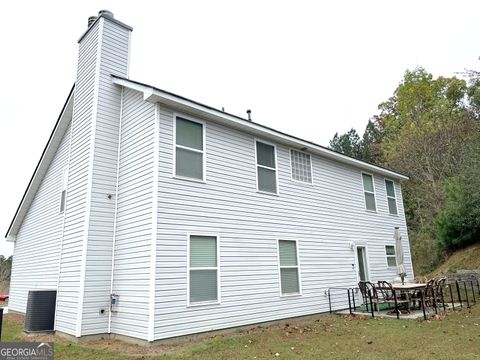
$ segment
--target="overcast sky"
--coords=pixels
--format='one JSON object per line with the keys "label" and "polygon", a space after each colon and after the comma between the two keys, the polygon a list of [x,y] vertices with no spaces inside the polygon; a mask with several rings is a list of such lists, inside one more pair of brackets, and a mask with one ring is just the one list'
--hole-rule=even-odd
{"label": "overcast sky", "polygon": [[[244,117],[246,109],[251,109],[254,121],[323,145],[337,132],[345,132],[354,127],[361,133],[370,117],[377,113],[377,105],[390,97],[407,69],[423,66],[435,75],[451,76],[465,68],[479,69],[480,3],[476,1],[278,1],[140,1],[100,1],[96,0],[68,1],[1,1],[0,8],[2,27],[0,34],[1,53],[0,120],[0,235],[5,234],[76,76],[78,38],[86,30],[88,17],[103,9],[111,10],[117,19],[133,27],[130,72],[132,78]],[[0,239],[0,254],[11,255],[13,246]]]}

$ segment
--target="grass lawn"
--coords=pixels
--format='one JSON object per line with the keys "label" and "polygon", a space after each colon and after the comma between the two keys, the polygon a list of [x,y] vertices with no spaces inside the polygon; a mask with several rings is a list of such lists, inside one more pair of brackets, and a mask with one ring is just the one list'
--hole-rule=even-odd
{"label": "grass lawn", "polygon": [[[102,340],[84,344],[71,344],[65,340],[54,336],[48,337],[26,338],[30,341],[55,341],[55,359],[152,359],[277,359],[460,359],[480,359],[480,304],[469,309],[464,309],[427,321],[415,321],[388,319],[357,318],[334,316],[319,316],[305,320],[293,320],[267,326],[253,326],[246,330],[239,330],[230,334],[205,337],[201,340],[188,339],[176,345],[160,344],[148,347],[144,347],[111,340]],[[26,339],[22,333],[22,316],[9,314],[4,317],[4,328],[3,341],[20,341]]]}

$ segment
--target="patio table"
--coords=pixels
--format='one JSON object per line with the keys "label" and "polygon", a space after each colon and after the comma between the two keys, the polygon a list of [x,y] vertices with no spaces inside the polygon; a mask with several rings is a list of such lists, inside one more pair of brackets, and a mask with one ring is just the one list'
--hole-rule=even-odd
{"label": "patio table", "polygon": [[408,300],[407,310],[410,314],[410,304],[412,301],[412,292],[418,290],[424,289],[426,288],[426,284],[422,283],[407,283],[403,284],[399,283],[395,283],[391,285],[394,290],[395,290],[405,294],[405,295]]}
{"label": "patio table", "polygon": [[396,283],[392,283],[392,288],[396,290],[407,291],[423,289],[426,287],[426,284],[422,283],[408,283],[404,284]]}

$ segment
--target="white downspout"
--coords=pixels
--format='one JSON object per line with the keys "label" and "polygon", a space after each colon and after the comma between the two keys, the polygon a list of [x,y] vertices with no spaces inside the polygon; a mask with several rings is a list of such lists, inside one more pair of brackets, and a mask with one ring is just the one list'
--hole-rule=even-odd
{"label": "white downspout", "polygon": [[[117,225],[118,196],[119,181],[120,161],[121,149],[122,129],[123,109],[124,87],[122,87],[121,95],[120,108],[119,131],[118,138],[117,161],[116,183],[115,196],[114,220],[113,225],[112,253],[111,260],[111,273],[110,290],[110,294],[114,293],[113,292],[114,276],[115,254],[116,231]],[[108,319],[108,333],[111,334],[111,326],[112,314],[109,302]]]}

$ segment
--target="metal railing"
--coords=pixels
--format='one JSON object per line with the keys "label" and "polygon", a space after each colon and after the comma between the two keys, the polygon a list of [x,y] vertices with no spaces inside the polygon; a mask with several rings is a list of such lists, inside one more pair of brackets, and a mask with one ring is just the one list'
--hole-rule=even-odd
{"label": "metal railing", "polygon": [[[415,290],[416,294],[415,300],[420,300],[419,305],[422,311],[424,320],[427,320],[427,312],[426,308],[431,308],[437,315],[439,312],[439,307],[443,308],[443,312],[447,311],[447,307],[451,306],[454,311],[457,304],[462,309],[465,303],[468,308],[477,303],[477,297],[480,301],[480,282],[478,278],[474,280],[459,280],[437,287]],[[333,314],[332,299],[332,290],[336,291],[340,291],[344,294],[343,296],[347,295],[348,308],[351,315],[356,312],[358,307],[355,297],[361,290],[357,287],[332,287],[327,290],[329,305],[329,312]],[[380,307],[380,300],[374,301],[375,297],[371,292],[371,290],[367,290],[367,292],[361,296],[366,312],[370,313],[373,318],[375,317],[375,306]],[[405,290],[397,290],[393,289],[394,310],[397,319],[400,319],[400,312],[398,300],[398,292],[402,293]],[[346,310],[344,308],[334,310]]]}

